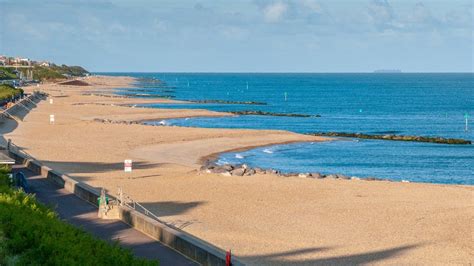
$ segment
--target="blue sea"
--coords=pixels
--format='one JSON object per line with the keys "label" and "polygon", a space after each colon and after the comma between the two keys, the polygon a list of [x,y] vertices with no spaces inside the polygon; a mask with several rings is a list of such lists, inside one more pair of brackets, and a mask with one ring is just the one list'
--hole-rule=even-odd
{"label": "blue sea", "polygon": [[[304,118],[260,116],[238,116],[219,118],[170,119],[165,122],[170,125],[196,127],[269,129],[282,129],[302,133],[327,131],[409,135],[436,136],[474,140],[474,73],[425,74],[405,73],[318,74],[198,73],[117,73],[141,78],[158,79],[161,83],[144,80],[138,83],[138,89],[125,88],[117,90],[118,94],[142,97],[165,96],[180,100],[213,100],[262,102],[266,105],[222,104],[153,104],[146,107],[159,108],[194,108],[221,111],[257,110],[269,112],[317,115],[322,116]],[[222,163],[244,163],[254,166],[277,169],[286,172],[303,172],[340,173],[350,176],[383,178],[408,181],[453,184],[474,184],[474,145],[454,145],[374,140],[345,139],[340,141],[320,143],[300,143],[258,148],[243,152],[223,154],[218,161]],[[466,114],[468,118],[468,132],[466,128]]]}

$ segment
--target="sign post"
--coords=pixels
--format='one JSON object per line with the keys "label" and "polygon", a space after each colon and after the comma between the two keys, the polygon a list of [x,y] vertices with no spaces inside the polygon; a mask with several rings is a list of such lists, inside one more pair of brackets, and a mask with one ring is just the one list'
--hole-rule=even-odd
{"label": "sign post", "polygon": [[127,159],[125,160],[124,161],[124,172],[127,173],[131,173],[129,174],[131,178],[132,168],[132,160],[128,159]]}

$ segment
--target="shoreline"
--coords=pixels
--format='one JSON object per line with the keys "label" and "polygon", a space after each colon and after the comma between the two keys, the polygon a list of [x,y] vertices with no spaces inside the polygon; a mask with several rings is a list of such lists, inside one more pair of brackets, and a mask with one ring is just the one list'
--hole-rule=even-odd
{"label": "shoreline", "polygon": [[[322,137],[322,140],[313,140],[309,141],[299,140],[271,143],[241,147],[213,153],[200,157],[196,162],[201,166],[206,166],[206,163],[215,163],[218,159],[220,155],[227,153],[246,151],[256,148],[270,146],[284,145],[286,144],[310,142],[329,141],[338,141],[341,136],[335,135],[325,135],[310,133],[301,133],[285,130],[261,129],[256,129],[240,128],[235,130],[247,130],[251,131],[255,130],[270,131],[284,131],[300,135]],[[159,109],[170,110],[165,108],[157,108],[142,106],[134,106],[146,103],[155,100],[162,104],[192,104],[197,102],[195,101],[167,99],[158,97],[154,99],[143,99],[135,97],[116,94],[118,88],[112,88],[112,92],[101,91],[108,97],[115,97],[133,100],[144,100],[142,101],[111,106],[116,106],[132,108]],[[426,182],[403,180],[396,180],[389,178],[380,178],[376,176],[363,177],[349,176],[339,173],[332,173],[322,176],[343,176],[343,179],[355,180],[378,181],[427,184],[442,185],[465,186],[474,186],[469,184],[445,183]],[[239,115],[232,112],[217,111],[213,111],[205,109],[189,109],[183,108],[181,109],[192,111],[199,111],[203,110],[211,113],[202,115],[197,114],[189,116],[180,116],[159,118],[162,120],[207,117],[219,117],[234,116]],[[96,121],[101,123],[122,124],[135,124],[151,126],[182,127],[180,126],[158,125],[148,124],[145,122],[157,121],[157,119],[152,119],[124,120]],[[138,88],[138,78],[125,76],[133,80],[129,85],[130,88]],[[231,128],[210,128],[213,129],[234,130]],[[200,129],[202,127],[195,126],[190,128]],[[297,174],[293,172],[282,173],[285,174]],[[306,172],[297,173],[302,174],[306,174]],[[217,100],[209,100],[213,102]],[[227,102],[225,101],[217,101],[220,102]],[[103,96],[99,94],[98,96]],[[228,103],[232,105],[233,103]],[[314,116],[319,117],[319,115]]]}
{"label": "shoreline", "polygon": [[[255,146],[259,144],[310,141],[315,138],[284,131],[161,127],[139,125],[105,124],[93,122],[94,118],[132,120],[140,118],[170,117],[209,114],[207,110],[124,108],[116,107],[132,100],[81,95],[82,90],[113,88],[128,85],[134,80],[108,77],[86,79],[92,86],[78,88],[44,83],[40,89],[53,91],[54,105],[43,101],[12,132],[5,135],[47,166],[96,188],[103,187],[114,192],[119,185],[128,194],[155,213],[164,221],[174,225],[225,250],[230,249],[243,262],[250,265],[292,264],[296,263],[319,264],[330,261],[339,262],[355,258],[364,263],[386,264],[447,263],[469,263],[473,250],[470,240],[470,225],[474,212],[471,201],[474,190],[473,186],[419,183],[383,182],[361,182],[349,180],[316,179],[285,177],[270,174],[238,177],[229,177],[218,174],[200,174],[198,161],[203,157],[233,149]],[[133,159],[133,173],[129,175],[123,172],[123,159]],[[48,125],[48,115],[56,114],[56,124]],[[89,102],[115,105],[73,105],[82,102]]]}

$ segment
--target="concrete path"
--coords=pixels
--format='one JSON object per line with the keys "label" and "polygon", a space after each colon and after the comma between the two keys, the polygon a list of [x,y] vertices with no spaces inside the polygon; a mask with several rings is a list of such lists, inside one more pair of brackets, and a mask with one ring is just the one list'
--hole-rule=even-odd
{"label": "concrete path", "polygon": [[19,164],[13,167],[14,173],[21,171],[27,176],[30,192],[36,194],[36,198],[41,202],[52,207],[59,214],[60,218],[76,226],[81,227],[86,231],[102,239],[109,241],[119,240],[121,246],[130,249],[136,256],[149,259],[158,259],[161,265],[200,265],[174,250],[162,244],[142,233],[117,220],[102,220],[97,217],[97,211],[96,207],[82,200],[66,190],[57,186],[45,178],[34,174]]}

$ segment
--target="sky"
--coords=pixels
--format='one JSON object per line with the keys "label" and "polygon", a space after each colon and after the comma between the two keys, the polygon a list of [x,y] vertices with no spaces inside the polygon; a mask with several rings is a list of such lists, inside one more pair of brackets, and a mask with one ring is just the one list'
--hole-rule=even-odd
{"label": "sky", "polygon": [[473,5],[471,0],[339,0],[240,0],[202,0],[198,1],[160,0],[111,1],[99,0],[0,0],[0,54],[52,61],[58,64],[80,65],[93,72],[371,72],[378,69],[399,69],[405,72],[473,72],[473,36],[474,30]]}

